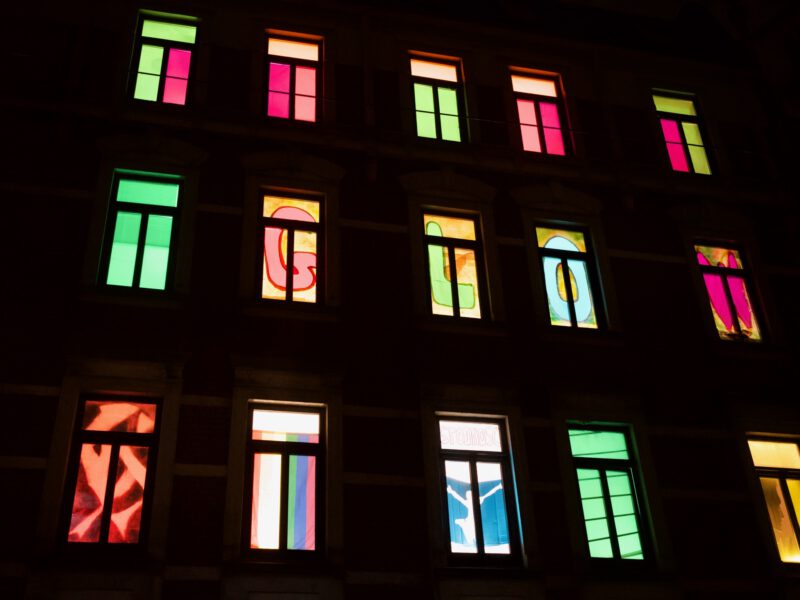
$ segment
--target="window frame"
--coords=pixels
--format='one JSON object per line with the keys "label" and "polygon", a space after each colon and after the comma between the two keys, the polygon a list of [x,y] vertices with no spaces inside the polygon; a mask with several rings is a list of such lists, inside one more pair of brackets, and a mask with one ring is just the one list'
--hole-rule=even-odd
{"label": "window frame", "polygon": [[[480,213],[467,213],[422,207],[421,212],[423,249],[425,270],[425,288],[427,295],[427,310],[430,317],[448,319],[454,318],[461,322],[484,322],[490,320],[486,312],[489,308],[489,300],[487,290],[486,258],[483,247],[481,223],[482,219]],[[476,271],[478,279],[478,298],[480,305],[480,314],[478,318],[460,315],[460,307],[458,295],[458,282],[456,268],[455,249],[468,249],[475,252]],[[451,293],[453,300],[453,315],[434,314],[430,303],[433,296],[431,277],[431,269],[428,244],[447,248],[450,272]],[[475,227],[476,239],[472,240],[442,236],[431,236],[425,231],[424,220],[426,215],[454,218],[473,221]]]}
{"label": "window frame", "polygon": [[[163,407],[162,397],[92,393],[79,396],[71,437],[61,510],[61,525],[59,529],[59,545],[71,553],[96,553],[100,556],[112,547],[115,554],[139,554],[149,543],[158,454]],[[88,443],[111,445],[111,453],[101,521],[100,538],[97,542],[72,542],[68,540],[76,488],[80,471],[80,458],[83,445]],[[140,524],[139,537],[136,543],[113,543],[108,541],[108,536],[113,505],[113,496],[116,469],[118,465],[119,448],[124,445],[148,446],[148,454]],[[142,433],[83,430],[83,423],[87,401],[104,401],[154,404],[156,413],[153,433]]]}
{"label": "window frame", "polygon": [[[111,194],[109,198],[106,212],[99,266],[98,284],[107,290],[135,290],[139,293],[156,294],[168,293],[174,288],[178,249],[178,233],[181,223],[181,214],[183,205],[186,201],[186,181],[183,176],[169,173],[158,173],[124,169],[115,169],[112,176]],[[111,284],[107,282],[117,218],[119,212],[136,212],[142,216],[139,232],[132,284],[128,286]],[[168,262],[163,289],[153,288],[144,288],[140,286],[144,248],[150,215],[170,216],[173,220],[170,235]],[[159,206],[151,204],[122,202],[118,200],[119,184],[124,179],[162,183],[167,181],[176,183],[179,187],[176,207]]]}
{"label": "window frame", "polygon": [[[322,89],[323,91],[324,38],[319,36],[267,29],[266,34],[266,42],[263,52],[263,62],[264,84],[262,90],[263,99],[262,104],[264,115],[270,122],[279,122],[304,123],[310,126],[322,122],[323,118]],[[274,60],[290,66],[289,97],[289,114],[286,118],[269,114],[270,74],[270,65]],[[315,121],[300,120],[295,117],[296,75],[297,66],[304,67],[313,67],[315,71]],[[269,53],[269,43],[271,39],[290,42],[297,42],[316,45],[318,50],[318,60],[314,61],[306,59],[274,55]]]}
{"label": "window frame", "polygon": [[[575,150],[568,121],[562,76],[557,73],[544,73],[511,67],[509,71],[507,86],[513,100],[513,113],[516,117],[515,136],[523,153],[535,156],[557,156],[570,157],[575,155]],[[544,128],[541,117],[540,104],[543,100],[555,104],[560,122],[560,130],[564,151],[564,155],[548,152],[544,134]],[[533,101],[537,123],[535,127],[540,147],[539,151],[525,149],[522,136],[522,126],[517,101],[520,99]],[[557,93],[556,97],[547,96],[524,92],[518,92],[513,89],[513,76],[552,81]]]}
{"label": "window frame", "polygon": [[[247,403],[247,424],[245,444],[245,465],[241,536],[242,555],[247,559],[263,562],[288,562],[317,561],[325,557],[326,541],[326,463],[326,458],[328,453],[327,434],[327,407],[323,405],[277,402],[250,399]],[[287,524],[287,515],[285,498],[288,493],[288,469],[284,468],[289,455],[316,456],[315,513],[315,548],[311,550],[294,550],[286,548]],[[279,543],[279,549],[251,548],[251,539],[253,492],[253,474],[255,455],[260,453],[281,455],[281,473]],[[271,410],[275,411],[312,413],[318,415],[320,420],[319,443],[264,440],[252,440],[253,416],[256,410]]]}
{"label": "window frame", "polygon": [[[465,90],[463,72],[463,63],[460,58],[412,52],[407,55],[408,63],[408,74],[411,85],[411,93],[414,118],[415,140],[429,140],[437,142],[447,142],[455,144],[465,143],[469,139],[466,114]],[[459,126],[459,140],[444,139],[442,135],[441,116],[438,89],[452,89],[455,93],[458,113],[457,117]],[[411,60],[435,63],[453,67],[456,74],[457,82],[450,82],[446,80],[411,74]],[[415,88],[416,83],[430,86],[433,91],[433,112],[423,111],[417,108]],[[417,124],[417,115],[420,112],[433,115],[436,134],[435,137],[420,136]]]}
{"label": "window frame", "polygon": [[[522,563],[522,546],[518,507],[519,497],[513,464],[513,457],[510,447],[509,430],[507,418],[494,416],[464,415],[440,412],[435,414],[435,425],[437,440],[437,463],[439,490],[437,490],[441,508],[441,526],[445,536],[445,551],[448,564],[455,566],[467,566],[479,563],[486,566],[516,566]],[[509,554],[486,553],[484,549],[482,519],[478,493],[473,496],[473,516],[476,532],[476,553],[457,553],[452,551],[450,535],[450,521],[447,494],[447,479],[444,463],[449,460],[469,462],[471,478],[476,488],[478,483],[476,462],[500,463],[503,480],[503,494],[509,538]],[[457,421],[461,422],[495,424],[499,426],[501,452],[442,449],[440,421]]]}
{"label": "window frame", "polygon": [[[653,104],[657,121],[657,127],[662,143],[662,154],[665,158],[671,172],[687,175],[700,175],[713,176],[718,170],[707,143],[709,137],[704,124],[704,119],[698,103],[696,94],[690,93],[684,93],[656,88],[651,88],[650,93],[650,100]],[[663,132],[661,122],[662,118],[678,122],[678,130],[681,145],[689,171],[682,171],[674,168],[668,150],[669,144],[675,144],[675,142],[668,142]],[[696,125],[698,129],[709,170],[709,173],[700,173],[695,170],[694,162],[689,152],[689,145],[682,125],[685,121]],[[655,105],[654,96],[691,101],[696,115],[686,115],[679,113],[660,111]]]}

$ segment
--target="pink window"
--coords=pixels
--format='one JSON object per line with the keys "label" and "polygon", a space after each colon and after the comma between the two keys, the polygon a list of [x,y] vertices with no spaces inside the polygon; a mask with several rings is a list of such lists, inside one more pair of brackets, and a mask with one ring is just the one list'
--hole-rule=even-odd
{"label": "pink window", "polygon": [[316,123],[318,117],[320,41],[298,40],[269,36],[267,48],[268,61],[267,74],[267,116]]}
{"label": "pink window", "polygon": [[511,74],[511,80],[517,108],[522,146],[524,151],[561,155],[566,155],[566,145],[564,131],[563,107],[559,92],[559,84],[557,79],[531,75]]}
{"label": "pink window", "polygon": [[704,144],[697,108],[692,97],[684,94],[660,92],[652,94],[666,148],[668,159],[673,171],[689,173],[694,173],[710,175],[711,169],[708,156]]}

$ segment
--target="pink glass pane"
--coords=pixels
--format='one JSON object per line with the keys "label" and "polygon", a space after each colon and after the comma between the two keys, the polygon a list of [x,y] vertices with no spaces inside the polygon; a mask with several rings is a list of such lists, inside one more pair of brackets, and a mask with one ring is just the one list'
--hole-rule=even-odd
{"label": "pink glass pane", "polygon": [[682,144],[672,143],[666,143],[672,167],[675,171],[688,172],[689,169],[683,145]]}
{"label": "pink glass pane", "polygon": [[661,119],[661,125],[664,136],[666,142],[681,143],[682,142],[676,121],[665,119]]}
{"label": "pink glass pane", "polygon": [[297,120],[314,122],[316,119],[316,99],[312,97],[296,95],[295,98],[295,119]]}
{"label": "pink glass pane", "polygon": [[519,115],[520,123],[526,125],[536,125],[537,123],[534,105],[534,102],[530,100],[517,99],[517,106]]}
{"label": "pink glass pane", "polygon": [[295,92],[300,95],[313,97],[316,96],[316,68],[310,67],[297,66],[295,72]]}
{"label": "pink glass pane", "polygon": [[111,452],[111,445],[89,444],[83,444],[81,450],[78,478],[76,484],[68,538],[69,542],[99,542],[100,532]]}
{"label": "pink glass pane", "polygon": [[148,456],[148,447],[121,446],[119,452],[108,541],[112,543],[137,543],[139,538]]}
{"label": "pink glass pane", "polygon": [[185,105],[188,82],[186,79],[182,79],[166,77],[163,96],[163,102],[172,104]]}
{"label": "pink glass pane", "polygon": [[754,321],[752,309],[750,303],[743,278],[730,276],[727,279],[734,305],[739,319],[744,329],[752,329]]}
{"label": "pink glass pane", "polygon": [[546,149],[549,154],[564,155],[565,153],[563,138],[561,131],[560,120],[557,107],[554,103],[546,102],[540,102],[539,106],[541,117]]}
{"label": "pink glass pane", "polygon": [[86,402],[84,412],[82,429],[93,431],[112,431],[136,433],[153,433],[156,419],[156,404],[129,402],[96,400]]}
{"label": "pink glass pane", "polygon": [[268,115],[273,117],[288,118],[289,116],[289,103],[290,97],[288,93],[273,92],[269,92],[268,99]]}
{"label": "pink glass pane", "polygon": [[[704,273],[703,275],[713,314],[716,318],[718,331],[729,332],[733,330],[733,317],[727,299],[724,288],[724,283],[720,275],[708,273]],[[724,328],[720,330],[720,325]]]}
{"label": "pink glass pane", "polygon": [[541,152],[541,149],[538,131],[538,127],[530,125],[520,125],[523,147],[525,151]]}
{"label": "pink glass pane", "polygon": [[284,92],[288,93],[290,89],[290,75],[291,69],[289,65],[278,63],[270,63],[269,74],[269,84],[268,89],[272,91]]}
{"label": "pink glass pane", "polygon": [[192,52],[188,50],[182,50],[173,48],[169,50],[167,69],[166,75],[169,77],[174,77],[184,79],[188,79]]}

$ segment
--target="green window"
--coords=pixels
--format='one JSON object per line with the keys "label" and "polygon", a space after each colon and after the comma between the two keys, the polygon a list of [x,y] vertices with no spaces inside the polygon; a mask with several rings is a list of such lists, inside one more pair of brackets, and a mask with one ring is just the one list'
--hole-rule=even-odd
{"label": "green window", "polygon": [[458,142],[462,141],[463,136],[460,104],[461,88],[460,71],[457,63],[425,60],[413,58],[410,61],[414,98],[416,127],[418,137],[437,139]]}
{"label": "green window", "polygon": [[622,429],[575,426],[569,428],[569,440],[576,473],[588,547],[590,557],[623,560],[644,560],[641,519],[642,512],[637,483],[637,476],[634,459],[632,459],[627,431]]}
{"label": "green window", "polygon": [[182,179],[176,176],[163,174],[119,171],[114,182],[113,193],[108,213],[105,250],[103,257],[102,280],[106,285],[162,290],[166,288],[170,272]]}

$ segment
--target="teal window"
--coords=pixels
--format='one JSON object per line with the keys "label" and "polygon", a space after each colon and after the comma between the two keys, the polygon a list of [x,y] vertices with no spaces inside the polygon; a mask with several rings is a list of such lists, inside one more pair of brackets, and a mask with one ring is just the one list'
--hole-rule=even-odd
{"label": "teal window", "polygon": [[636,466],[631,454],[628,432],[624,429],[600,427],[576,426],[569,427],[569,440],[576,473],[589,553],[592,558],[631,560],[641,560],[645,559],[642,535],[642,513],[637,481]]}
{"label": "teal window", "polygon": [[113,191],[107,218],[106,239],[101,278],[105,285],[160,290],[165,290],[170,275],[182,182],[181,178],[167,174],[118,171],[114,180]]}
{"label": "teal window", "polygon": [[416,128],[418,137],[437,139],[459,142],[463,139],[463,129],[461,88],[460,67],[459,63],[415,58],[410,58],[410,65],[414,97]]}

